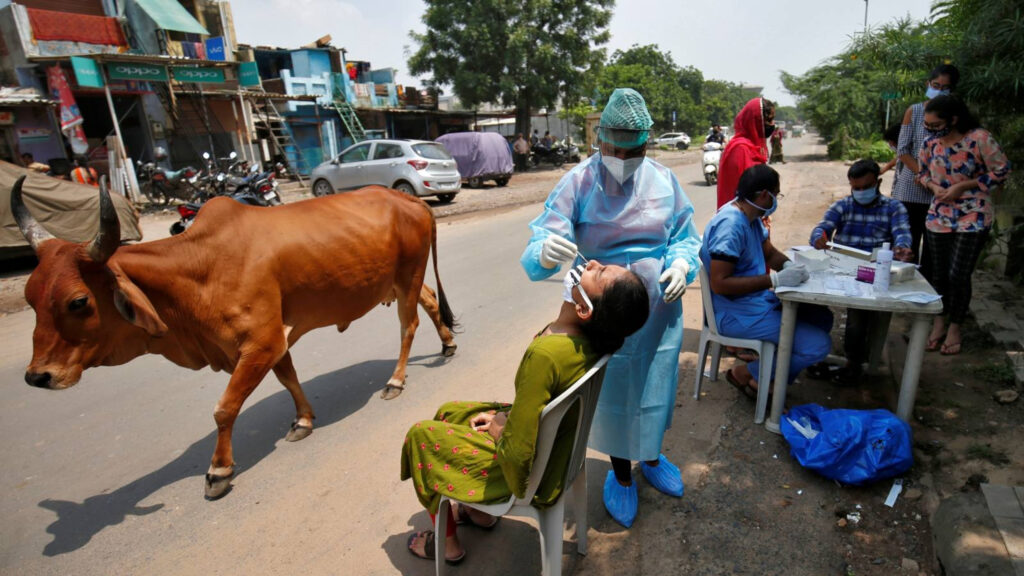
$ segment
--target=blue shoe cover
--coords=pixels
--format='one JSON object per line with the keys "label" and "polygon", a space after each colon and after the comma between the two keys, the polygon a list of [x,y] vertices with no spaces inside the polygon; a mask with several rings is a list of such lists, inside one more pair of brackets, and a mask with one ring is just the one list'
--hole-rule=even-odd
{"label": "blue shoe cover", "polygon": [[638,494],[635,481],[629,486],[622,486],[616,479],[613,471],[609,471],[604,485],[603,498],[606,509],[615,521],[627,528],[631,527],[637,515],[638,509]]}
{"label": "blue shoe cover", "polygon": [[681,476],[680,470],[663,455],[659,454],[657,466],[649,466],[645,461],[641,466],[642,473],[651,485],[661,492],[671,496],[682,497],[684,493],[684,486]]}

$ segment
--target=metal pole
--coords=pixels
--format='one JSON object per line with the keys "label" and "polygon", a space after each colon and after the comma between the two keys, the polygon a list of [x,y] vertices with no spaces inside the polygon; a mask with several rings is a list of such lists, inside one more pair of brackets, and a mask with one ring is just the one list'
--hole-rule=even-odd
{"label": "metal pole", "polygon": [[117,116],[109,86],[109,79],[105,67],[99,66],[103,79],[104,91],[115,132],[117,140],[118,155],[120,158],[121,168],[124,172],[124,179],[122,181],[126,188],[124,195],[134,203],[138,203],[138,184],[135,177],[134,167],[128,157],[120,128],[118,116]]}
{"label": "metal pole", "polygon": [[867,34],[868,20],[868,12],[869,0],[864,0],[865,2],[864,28],[864,33]]}
{"label": "metal pole", "polygon": [[891,100],[886,100],[886,115],[885,126],[887,130],[889,126],[890,114],[890,106]]}

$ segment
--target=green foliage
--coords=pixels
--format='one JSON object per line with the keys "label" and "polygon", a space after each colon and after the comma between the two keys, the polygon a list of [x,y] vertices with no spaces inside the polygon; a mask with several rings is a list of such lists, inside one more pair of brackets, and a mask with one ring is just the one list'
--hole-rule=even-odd
{"label": "green foliage", "polygon": [[887,145],[877,134],[872,137],[867,139],[847,139],[843,144],[843,148],[837,152],[837,157],[844,160],[870,159],[880,163],[885,163],[892,159],[894,155]]}
{"label": "green foliage", "polygon": [[584,132],[586,123],[586,116],[591,113],[597,111],[597,108],[593,106],[586,100],[581,100],[575,104],[561,109],[558,113],[558,118],[569,121],[582,133]]}
{"label": "green foliage", "polygon": [[625,51],[616,51],[609,62],[596,77],[597,106],[600,110],[616,87],[630,87],[641,93],[644,97],[654,122],[653,132],[661,132],[673,129],[672,112],[676,113],[675,129],[685,131],[696,139],[702,137],[713,123],[729,126],[746,100],[739,86],[731,83],[717,80],[705,80],[701,71],[691,66],[682,67],[676,64],[669,52],[662,52],[657,45],[635,45]]}
{"label": "green foliage", "polygon": [[543,105],[553,106],[560,97],[575,102],[586,90],[587,75],[604,61],[605,51],[597,48],[609,40],[608,27],[614,0],[526,0],[519,2],[491,0],[426,0],[427,7],[422,17],[427,30],[423,33],[409,32],[418,47],[407,62],[413,75],[430,74],[432,86],[450,85],[463,104],[471,107],[484,102],[496,102],[517,107],[517,131],[526,131],[531,108]]}
{"label": "green foliage", "polygon": [[803,119],[795,106],[777,106],[775,112],[775,120],[786,122],[787,124],[798,123]]}

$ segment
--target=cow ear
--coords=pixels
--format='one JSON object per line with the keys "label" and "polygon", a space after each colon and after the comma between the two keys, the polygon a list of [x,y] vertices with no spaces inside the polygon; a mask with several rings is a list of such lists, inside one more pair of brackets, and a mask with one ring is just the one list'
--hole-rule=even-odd
{"label": "cow ear", "polygon": [[129,322],[144,329],[150,335],[156,337],[162,337],[168,330],[167,326],[161,319],[150,301],[139,288],[118,270],[114,274],[116,285],[114,293],[114,300],[115,306],[121,315]]}

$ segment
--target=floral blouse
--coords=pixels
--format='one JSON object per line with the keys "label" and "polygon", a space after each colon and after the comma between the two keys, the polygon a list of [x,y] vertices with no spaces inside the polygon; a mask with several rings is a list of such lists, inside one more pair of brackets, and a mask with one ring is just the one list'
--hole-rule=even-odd
{"label": "floral blouse", "polygon": [[933,181],[946,189],[956,183],[978,178],[978,187],[963,193],[960,198],[952,201],[942,201],[933,197],[926,220],[926,226],[929,231],[937,233],[962,232],[980,232],[990,229],[994,220],[994,209],[990,190],[1004,181],[1010,170],[1010,162],[990,133],[983,129],[979,128],[970,132],[951,147],[947,147],[937,138],[928,139],[918,154],[921,167],[917,180],[926,186]]}

